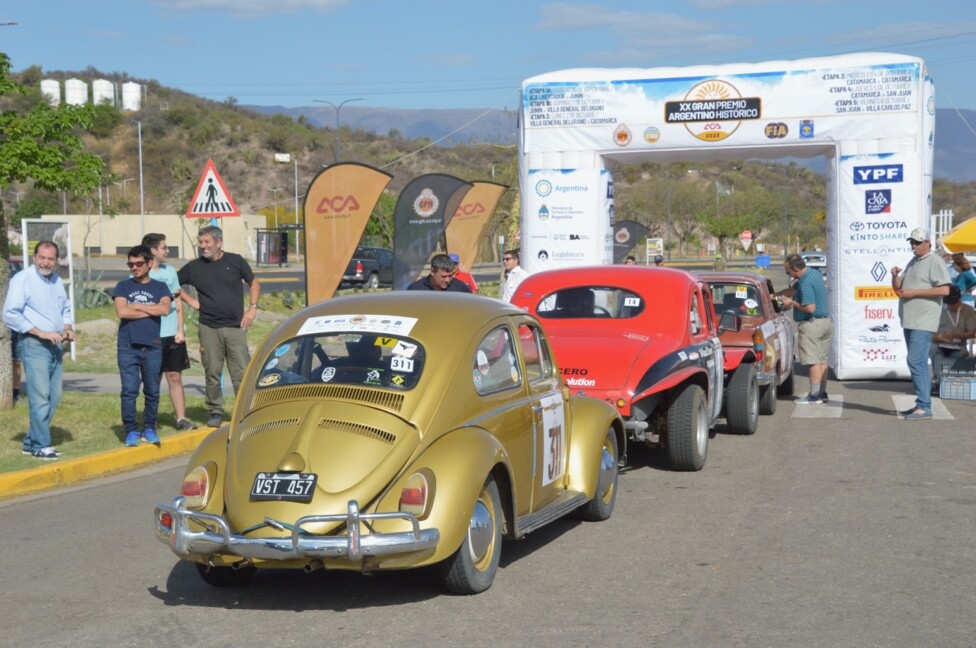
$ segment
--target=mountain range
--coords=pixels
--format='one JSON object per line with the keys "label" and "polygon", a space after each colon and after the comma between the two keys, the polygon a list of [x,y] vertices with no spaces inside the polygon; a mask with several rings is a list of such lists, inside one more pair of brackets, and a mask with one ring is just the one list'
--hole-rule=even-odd
{"label": "mountain range", "polygon": [[[518,112],[513,110],[469,109],[405,109],[362,107],[346,105],[339,112],[342,126],[353,130],[362,130],[384,136],[395,134],[408,139],[427,139],[441,146],[450,146],[458,144],[487,143],[505,146],[515,146],[517,142],[518,124]],[[976,110],[936,108],[935,162],[934,177],[955,182],[976,182]],[[329,106],[294,107],[274,106],[245,106],[250,109],[263,114],[284,114],[296,119],[303,117],[315,126],[335,128],[337,110]],[[797,163],[822,173],[825,169],[822,157]]]}

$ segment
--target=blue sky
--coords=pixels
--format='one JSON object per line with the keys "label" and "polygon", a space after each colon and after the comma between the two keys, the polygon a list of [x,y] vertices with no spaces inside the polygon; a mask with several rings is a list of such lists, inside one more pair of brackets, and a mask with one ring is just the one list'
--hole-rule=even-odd
{"label": "blue sky", "polygon": [[215,100],[236,97],[241,104],[304,106],[313,98],[339,102],[356,97],[358,106],[421,108],[517,108],[520,81],[534,75],[575,67],[661,67],[784,60],[863,51],[895,52],[924,58],[935,78],[938,107],[976,109],[976,13],[960,0],[932,0],[922,3],[899,0],[688,0],[668,3],[645,0],[590,2],[395,0],[89,0],[7,0],[0,5],[0,22],[17,22],[0,28],[0,49],[11,57],[14,71],[38,64],[46,71],[82,71],[91,66],[105,72],[123,72]]}

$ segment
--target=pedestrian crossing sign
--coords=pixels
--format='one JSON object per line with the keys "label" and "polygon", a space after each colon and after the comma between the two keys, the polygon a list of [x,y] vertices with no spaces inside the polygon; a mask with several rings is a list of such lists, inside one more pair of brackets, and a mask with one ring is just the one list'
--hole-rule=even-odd
{"label": "pedestrian crossing sign", "polygon": [[241,215],[239,210],[230,195],[212,160],[208,160],[195,192],[187,210],[186,217],[195,218],[237,217]]}

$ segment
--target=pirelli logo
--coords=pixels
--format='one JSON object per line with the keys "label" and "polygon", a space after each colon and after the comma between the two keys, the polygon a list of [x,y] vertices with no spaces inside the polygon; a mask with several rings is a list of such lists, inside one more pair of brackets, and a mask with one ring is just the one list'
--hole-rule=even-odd
{"label": "pirelli logo", "polygon": [[897,300],[898,296],[891,286],[856,286],[854,290],[854,298],[858,301],[868,300],[872,301],[877,300]]}

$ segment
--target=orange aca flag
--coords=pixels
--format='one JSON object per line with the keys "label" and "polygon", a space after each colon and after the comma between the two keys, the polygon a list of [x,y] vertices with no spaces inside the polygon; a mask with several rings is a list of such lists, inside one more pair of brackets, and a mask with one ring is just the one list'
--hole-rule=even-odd
{"label": "orange aca flag", "polygon": [[489,182],[477,181],[472,183],[473,187],[467,194],[449,222],[446,231],[446,242],[448,251],[459,255],[462,270],[470,272],[475,261],[480,243],[495,211],[508,186]]}
{"label": "orange aca flag", "polygon": [[333,297],[340,285],[343,273],[354,253],[374,207],[393,176],[372,167],[356,163],[339,163],[322,170],[309,185],[304,202],[307,299],[309,305]]}

